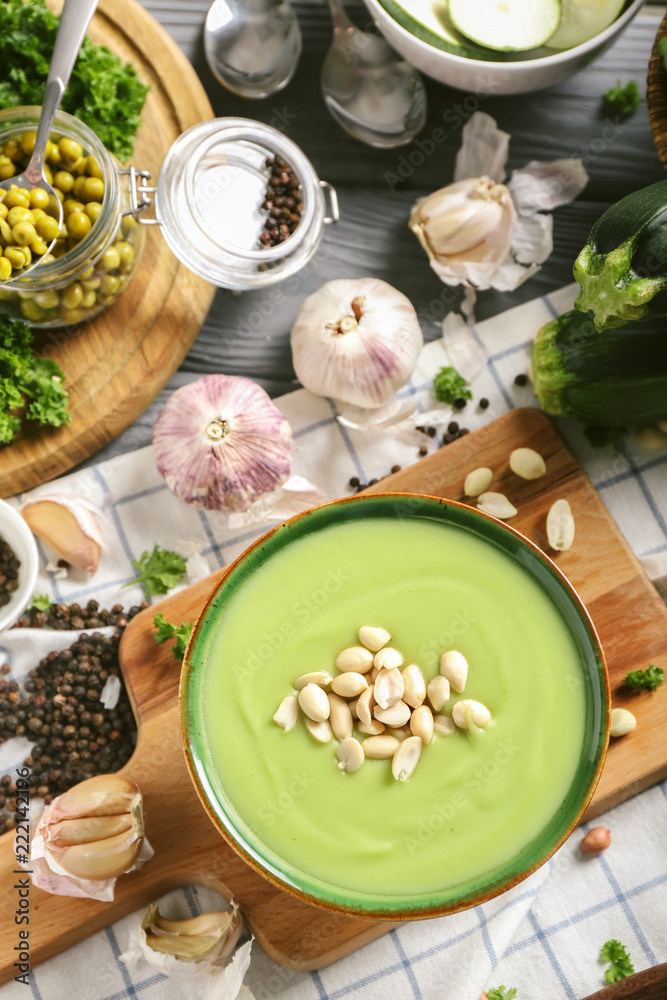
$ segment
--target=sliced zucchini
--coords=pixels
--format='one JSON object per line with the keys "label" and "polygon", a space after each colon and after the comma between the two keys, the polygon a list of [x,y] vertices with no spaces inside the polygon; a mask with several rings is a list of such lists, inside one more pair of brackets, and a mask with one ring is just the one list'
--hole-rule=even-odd
{"label": "sliced zucchini", "polygon": [[562,16],[560,25],[555,33],[549,40],[548,44],[549,48],[567,49],[583,43],[601,32],[611,24],[619,15],[625,4],[626,0],[562,0]]}
{"label": "sliced zucchini", "polygon": [[542,46],[553,36],[559,26],[561,15],[561,0],[449,0],[449,13],[453,26],[470,40],[491,50],[508,51],[523,51]]}
{"label": "sliced zucchini", "polygon": [[447,0],[379,0],[380,4],[389,15],[408,32],[428,44],[454,55],[464,58],[486,61],[506,61],[513,56],[501,52],[496,52],[477,46],[454,28],[449,17]]}

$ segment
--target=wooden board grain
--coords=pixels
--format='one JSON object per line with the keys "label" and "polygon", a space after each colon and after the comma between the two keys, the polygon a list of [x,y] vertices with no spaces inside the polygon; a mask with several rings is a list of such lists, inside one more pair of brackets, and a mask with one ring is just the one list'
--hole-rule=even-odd
{"label": "wooden board grain", "polygon": [[[639,721],[635,732],[613,743],[586,818],[597,815],[667,775],[667,692],[662,690],[653,695],[632,695],[621,687],[626,672],[653,663],[667,668],[667,611],[583,470],[565,447],[549,420],[536,410],[514,410],[385,481],[373,489],[428,493],[461,501],[464,476],[474,466],[486,465],[495,470],[497,489],[506,493],[520,510],[511,523],[540,546],[545,546],[545,516],[552,502],[564,496],[570,501],[578,528],[574,549],[557,555],[557,563],[577,589],[587,605],[605,648],[614,704],[630,706]],[[143,612],[127,627],[120,647],[123,671],[139,725],[138,745],[123,772],[138,782],[145,796],[148,837],[157,854],[143,869],[119,880],[113,904],[53,897],[33,888],[34,919],[31,926],[32,964],[45,960],[176,886],[196,882],[237,898],[259,943],[272,959],[295,969],[320,968],[389,930],[392,924],[347,918],[299,901],[271,885],[249,867],[219,836],[201,805],[188,776],[180,738],[177,698],[180,669],[169,648],[156,646],[151,625],[155,608]],[[161,602],[159,608],[170,621],[194,620],[220,572]],[[507,459],[513,447],[532,445],[546,458],[548,475],[531,482],[520,480],[510,472]],[[0,912],[5,912],[12,899],[13,837],[7,833],[0,841]],[[0,936],[0,983],[11,976],[12,941]]]}
{"label": "wooden board grain", "polygon": [[585,1000],[664,1000],[667,995],[667,962],[626,978],[602,989],[594,994],[588,996]]}
{"label": "wooden board grain", "polygon": [[[65,472],[107,444],[139,416],[173,374],[194,341],[212,302],[215,288],[193,274],[169,252],[157,226],[148,227],[144,257],[128,289],[115,304],[91,322],[77,327],[39,333],[36,338],[38,348],[59,362],[66,375],[72,421],[68,427],[32,432],[0,451],[0,497],[24,491]],[[89,32],[96,43],[104,44],[136,67],[143,81],[151,86],[144,110],[132,162],[136,167],[149,170],[156,177],[165,154],[176,138],[193,124],[213,116],[209,101],[191,65],[157,22],[134,0],[101,0]]]}

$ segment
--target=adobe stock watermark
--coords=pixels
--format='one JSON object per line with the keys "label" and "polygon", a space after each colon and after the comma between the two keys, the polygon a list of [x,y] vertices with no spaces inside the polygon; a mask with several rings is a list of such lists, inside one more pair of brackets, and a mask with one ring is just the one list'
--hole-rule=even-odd
{"label": "adobe stock watermark", "polygon": [[331,569],[321,578],[317,587],[294,603],[290,610],[290,616],[280,625],[280,630],[264,631],[260,636],[255,648],[248,652],[244,661],[234,664],[233,671],[237,679],[242,682],[250,678],[268,662],[272,659],[275,653],[282,648],[287,640],[297,635],[297,625],[307,623],[314,614],[327,603],[331,596],[337,593],[351,577],[340,568]]}
{"label": "adobe stock watermark", "polygon": [[415,139],[409,152],[400,154],[397,159],[395,171],[384,171],[383,178],[392,193],[414,174],[448,139],[452,135],[456,135],[486,99],[493,95],[499,84],[499,80],[489,75],[481,79],[478,87],[473,94],[469,94],[461,101],[454,104],[443,112],[442,117],[443,127],[437,126],[425,137]]}
{"label": "adobe stock watermark", "polygon": [[403,843],[409,855],[413,856],[421,850],[459,813],[467,808],[488,783],[495,780],[503,767],[507,765],[523,748],[511,737],[501,741],[493,756],[478,766],[470,769],[465,775],[460,790],[454,791],[448,799],[435,805],[427,817],[418,821],[413,834],[404,834]]}
{"label": "adobe stock watermark", "polygon": [[301,798],[315,783],[314,777],[305,771],[297,773],[291,772],[289,785],[275,798],[271,798],[257,810],[259,818],[270,827],[287,812],[291,809],[297,799]]}

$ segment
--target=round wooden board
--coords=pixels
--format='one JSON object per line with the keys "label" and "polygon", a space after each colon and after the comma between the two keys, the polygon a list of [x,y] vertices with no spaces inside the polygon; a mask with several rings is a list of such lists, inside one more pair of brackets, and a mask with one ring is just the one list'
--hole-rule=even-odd
{"label": "round wooden board", "polygon": [[[190,272],[170,253],[157,226],[148,227],[144,257],[133,281],[117,303],[87,325],[39,334],[35,342],[63,367],[69,394],[71,422],[67,427],[34,431],[0,450],[0,496],[5,497],[26,490],[60,475],[107,444],[143,412],[176,370],[195,339],[212,303],[215,288]],[[163,29],[135,0],[101,0],[89,32],[94,41],[106,46],[136,67],[143,81],[151,86],[142,117],[132,162],[136,167],[149,170],[155,179],[168,148],[183,131],[200,121],[214,117],[210,104],[194,69]]]}
{"label": "round wooden board", "polygon": [[662,163],[667,169],[667,74],[658,47],[658,41],[667,35],[667,13],[661,22],[656,37],[649,63],[647,82],[647,100],[650,124],[655,144]]}

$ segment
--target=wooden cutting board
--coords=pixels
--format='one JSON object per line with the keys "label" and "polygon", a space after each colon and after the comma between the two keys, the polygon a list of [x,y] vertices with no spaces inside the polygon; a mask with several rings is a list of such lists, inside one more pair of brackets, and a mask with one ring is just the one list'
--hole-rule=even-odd
{"label": "wooden cutting board", "polygon": [[[36,430],[0,450],[0,497],[22,492],[67,471],[114,439],[145,410],[181,363],[209,310],[216,289],[183,266],[168,249],[157,226],[146,227],[147,237],[143,259],[130,285],[115,304],[88,324],[37,334],[36,347],[49,352],[65,371],[72,422],[65,428]],[[168,148],[183,131],[200,121],[214,117],[211,106],[194,69],[165,31],[135,0],[101,0],[90,29],[91,37],[134,65],[143,81],[151,87],[143,112],[132,162],[138,168],[149,170],[155,179]]]}
{"label": "wooden cutting board", "polygon": [[[386,932],[393,924],[347,918],[302,902],[272,886],[245,864],[217,833],[201,805],[188,776],[180,740],[177,697],[180,669],[169,648],[155,645],[151,620],[158,607],[172,623],[194,619],[221,572],[167,599],[136,617],[125,630],[120,649],[124,676],[137,717],[139,732],[137,748],[123,772],[138,782],[145,797],[148,836],[156,855],[144,868],[119,880],[114,903],[104,904],[49,895],[32,889],[31,955],[35,965],[181,884],[195,883],[211,887],[241,903],[248,925],[262,947],[273,960],[296,969],[320,968]],[[516,409],[383,482],[373,491],[392,490],[424,493],[461,500],[464,477],[475,466],[486,465],[496,471],[495,488],[507,494],[520,511],[511,523],[540,546],[545,546],[545,516],[552,502],[563,496],[570,500],[578,531],[573,549],[557,556],[557,562],[586,602],[606,651],[615,705],[629,705],[639,721],[636,731],[611,745],[599,786],[586,816],[592,817],[667,776],[667,690],[633,697],[621,684],[626,671],[654,664],[667,668],[667,611],[583,470],[568,451],[547,418],[537,410]],[[508,455],[516,446],[532,446],[546,458],[548,475],[531,482],[520,480],[508,469]],[[9,833],[0,838],[0,913],[15,909],[13,836]],[[0,983],[12,976],[12,935],[0,935]]]}

